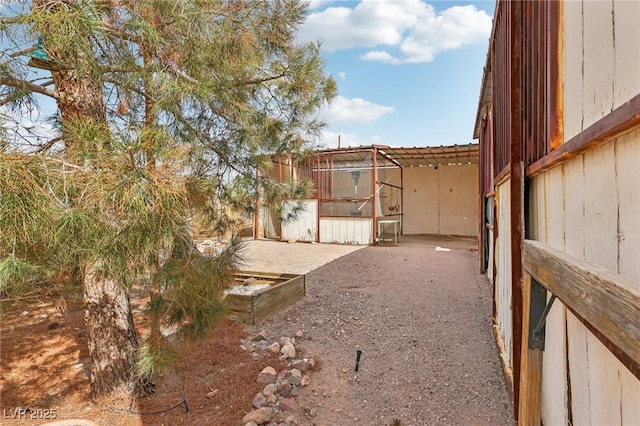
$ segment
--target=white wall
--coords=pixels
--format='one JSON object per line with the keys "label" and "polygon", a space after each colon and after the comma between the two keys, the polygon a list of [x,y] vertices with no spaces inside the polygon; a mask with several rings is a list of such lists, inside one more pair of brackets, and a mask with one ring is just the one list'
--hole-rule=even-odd
{"label": "white wall", "polygon": [[[318,204],[317,200],[302,200],[298,202],[284,202],[282,210],[282,240],[288,240],[293,239],[310,242],[317,241],[318,219]],[[293,212],[297,206],[300,210],[291,219],[286,220],[287,216]]]}
{"label": "white wall", "polygon": [[373,220],[370,218],[320,218],[320,243],[327,243],[350,244],[361,245],[368,245],[373,244]]}
{"label": "white wall", "polygon": [[[575,257],[600,265],[612,271],[640,281],[640,130],[636,130],[532,179],[530,189],[531,237]],[[570,380],[571,410],[574,424],[599,425],[640,425],[640,383],[587,328],[560,303],[556,301],[546,322],[546,347],[543,356],[542,393],[542,416],[544,424],[566,424],[568,420],[569,400],[568,396],[567,367]]]}
{"label": "white wall", "polygon": [[496,323],[502,340],[504,344],[504,355],[506,358],[506,363],[512,370],[512,339],[513,335],[512,326],[513,323],[511,306],[512,296],[512,273],[511,258],[510,195],[510,181],[508,178],[496,188],[496,198],[497,214],[496,220],[499,231],[496,243],[495,256],[495,266],[497,270],[495,283]]}

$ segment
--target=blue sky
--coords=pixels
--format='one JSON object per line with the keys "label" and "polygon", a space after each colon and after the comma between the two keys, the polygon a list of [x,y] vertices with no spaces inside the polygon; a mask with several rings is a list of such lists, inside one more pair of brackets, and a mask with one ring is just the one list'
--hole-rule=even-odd
{"label": "blue sky", "polygon": [[327,73],[333,76],[338,86],[338,96],[320,115],[329,124],[322,135],[322,144],[327,147],[335,147],[340,134],[342,147],[377,144],[404,147],[449,145],[471,143],[483,69],[485,62],[495,1],[373,0],[351,1],[312,0],[310,13],[300,33],[300,40],[321,40]]}
{"label": "blue sky", "polygon": [[[483,69],[485,62],[495,1],[435,0],[366,0],[354,1],[310,0],[309,14],[299,33],[300,41],[321,41],[327,73],[333,76],[338,86],[338,97],[319,113],[328,124],[321,137],[320,146],[335,147],[340,134],[342,146],[355,146],[375,144],[406,147],[463,144],[473,142],[472,137]],[[34,134],[46,134],[51,131],[48,125],[32,128]]]}

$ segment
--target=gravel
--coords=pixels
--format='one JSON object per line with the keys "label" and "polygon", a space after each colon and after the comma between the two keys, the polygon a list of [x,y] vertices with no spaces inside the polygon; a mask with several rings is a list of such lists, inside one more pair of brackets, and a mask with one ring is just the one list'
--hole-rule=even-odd
{"label": "gravel", "polygon": [[[479,275],[475,240],[445,237],[404,236],[398,246],[367,247],[345,255],[310,272],[306,276],[307,294],[303,300],[255,327],[250,327],[250,333],[265,331],[268,336],[292,335],[301,330],[304,337],[299,343],[305,355],[317,357],[320,366],[311,375],[311,384],[302,389],[298,402],[306,414],[300,425],[446,425],[512,425],[511,403],[505,386],[500,360],[493,336],[491,321],[492,302],[489,284],[484,276]],[[358,372],[354,371],[357,350],[362,351]],[[436,251],[437,246],[451,251]]]}

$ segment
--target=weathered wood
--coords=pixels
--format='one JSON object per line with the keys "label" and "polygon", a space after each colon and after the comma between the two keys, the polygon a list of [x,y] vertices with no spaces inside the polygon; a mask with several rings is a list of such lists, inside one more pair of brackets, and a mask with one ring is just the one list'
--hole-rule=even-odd
{"label": "weathered wood", "polygon": [[552,151],[547,155],[529,166],[526,171],[527,176],[533,176],[567,161],[585,152],[593,149],[640,126],[640,93],[620,106],[563,144],[557,149]]}
{"label": "weathered wood", "polygon": [[[618,237],[618,204],[616,186],[616,169],[614,149],[615,143],[610,143],[584,154],[584,204],[583,208],[585,244],[584,251],[584,260],[598,264],[614,273],[618,273]],[[589,408],[591,412],[590,421],[594,424],[621,424],[620,412],[621,390],[619,371],[623,367],[599,341],[595,335],[587,334],[587,343],[589,350],[589,369],[585,372],[589,377]]]}
{"label": "weathered wood", "polygon": [[618,269],[619,273],[629,276],[640,278],[640,172],[640,129],[617,139],[615,143],[615,162],[616,166],[615,175],[617,191],[619,219],[619,232]]}
{"label": "weathered wood", "polygon": [[[541,417],[544,424],[549,425],[562,425],[569,424],[568,409],[567,405],[568,401],[566,315],[566,307],[557,299],[547,317],[545,329],[545,350],[543,354]],[[544,192],[545,198],[545,206],[544,219],[546,223],[546,238],[543,242],[559,250],[564,250],[565,228],[564,224],[565,220],[564,207],[565,201],[563,181],[563,167],[557,167],[542,176],[546,176]]]}
{"label": "weathered wood", "polygon": [[[640,303],[640,287],[637,281],[625,276],[617,274],[603,267],[577,259],[535,241],[526,240],[524,244],[524,258],[525,270],[554,294],[570,309],[592,326],[630,359],[621,360],[638,378],[640,374]],[[632,365],[626,365],[631,361]]]}
{"label": "weathered wood", "polygon": [[523,282],[523,307],[522,338],[520,385],[518,415],[518,424],[522,426],[536,426],[541,424],[541,413],[540,409],[541,405],[542,359],[543,352],[539,349],[531,349],[528,347],[529,341],[529,328],[531,319],[530,315],[531,289],[531,275],[525,274]]}
{"label": "weathered wood", "polygon": [[567,424],[584,425],[591,425],[590,416],[590,409],[589,392],[590,386],[588,374],[584,374],[589,370],[589,353],[587,343],[588,330],[574,314],[569,310],[567,310],[567,354],[570,384],[570,394],[571,422]]}
{"label": "weathered wood", "polygon": [[497,213],[497,221],[499,233],[495,251],[496,263],[496,272],[494,297],[496,306],[496,323],[499,329],[504,343],[506,359],[510,368],[513,368],[513,347],[512,343],[513,337],[512,317],[510,308],[512,296],[511,275],[511,241],[510,236],[511,232],[510,211],[510,186],[508,181],[496,188],[498,208]]}
{"label": "weathered wood", "polygon": [[242,271],[236,274],[236,278],[241,281],[248,278],[257,278],[261,280],[271,280],[279,283],[249,295],[241,294],[227,294],[225,299],[228,318],[251,325],[257,325],[268,317],[293,304],[302,299],[306,292],[304,275],[283,274]]}
{"label": "weathered wood", "polygon": [[305,283],[304,276],[299,276],[280,284],[276,285],[257,294],[254,303],[254,320],[255,324],[259,324],[268,317],[279,312],[285,308],[295,303],[303,298],[305,294]]}

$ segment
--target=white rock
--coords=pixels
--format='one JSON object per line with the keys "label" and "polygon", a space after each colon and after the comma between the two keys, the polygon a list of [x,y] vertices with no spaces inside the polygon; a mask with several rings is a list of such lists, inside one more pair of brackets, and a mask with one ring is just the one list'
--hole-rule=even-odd
{"label": "white rock", "polygon": [[280,352],[287,358],[295,358],[296,354],[296,350],[294,345],[291,343],[287,343],[281,347]]}

